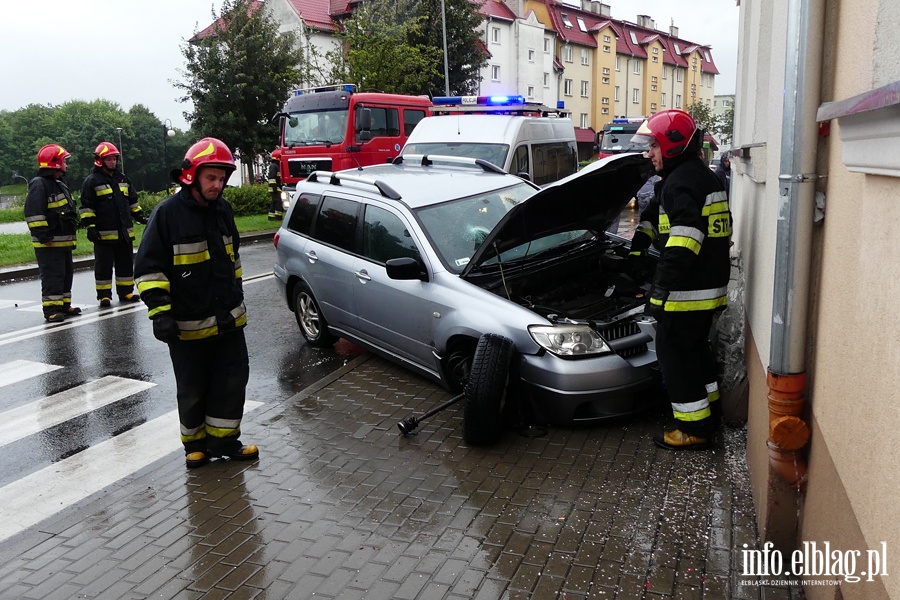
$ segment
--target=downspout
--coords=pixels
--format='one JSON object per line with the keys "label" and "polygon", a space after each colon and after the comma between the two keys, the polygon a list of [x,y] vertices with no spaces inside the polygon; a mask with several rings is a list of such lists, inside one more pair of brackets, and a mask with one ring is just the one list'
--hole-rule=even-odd
{"label": "downspout", "polygon": [[767,378],[770,423],[768,444],[770,466],[794,489],[804,492],[807,479],[807,460],[802,451],[810,439],[809,427],[801,417],[805,400],[806,378],[806,353],[815,191],[818,129],[816,115],[821,93],[821,76],[825,11],[824,0],[788,0],[786,61],[779,184],[780,193],[775,256],[775,273],[770,360]]}

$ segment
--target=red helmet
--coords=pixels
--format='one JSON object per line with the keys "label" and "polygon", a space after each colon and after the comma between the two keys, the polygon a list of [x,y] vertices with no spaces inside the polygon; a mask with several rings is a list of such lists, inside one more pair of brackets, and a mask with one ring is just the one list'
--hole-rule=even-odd
{"label": "red helmet", "polygon": [[112,156],[120,156],[120,153],[116,146],[109,142],[103,141],[94,149],[94,165],[97,167],[103,167],[103,159]]}
{"label": "red helmet", "polygon": [[196,177],[196,172],[199,167],[207,166],[225,169],[229,176],[236,168],[235,162],[232,153],[225,143],[215,138],[207,137],[197,142],[188,149],[182,164],[182,169],[174,171],[173,175],[183,184],[188,186],[192,184]]}
{"label": "red helmet", "polygon": [[276,161],[280,159],[281,155],[281,148],[277,148],[272,151],[271,156],[271,160]]}
{"label": "red helmet", "polygon": [[37,160],[39,169],[49,168],[60,170],[65,159],[70,158],[70,153],[61,146],[54,144],[49,144],[42,147],[37,154]]}
{"label": "red helmet", "polygon": [[632,143],[656,141],[659,145],[664,158],[673,158],[682,154],[691,146],[692,139],[699,131],[693,118],[687,113],[681,110],[672,109],[653,114],[647,119],[643,123],[632,140]]}

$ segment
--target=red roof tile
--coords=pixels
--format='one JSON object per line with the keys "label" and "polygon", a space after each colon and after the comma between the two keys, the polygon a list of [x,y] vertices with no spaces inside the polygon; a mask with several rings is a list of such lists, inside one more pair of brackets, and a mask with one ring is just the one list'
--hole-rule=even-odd
{"label": "red roof tile", "polygon": [[[194,43],[209,36],[214,34],[216,30],[224,28],[225,24],[224,19],[220,18],[199,32],[189,39],[189,43]],[[249,5],[248,10],[248,14],[252,15],[260,8],[263,6],[262,0],[254,0],[252,4]]]}
{"label": "red roof tile", "polygon": [[515,21],[516,16],[510,8],[503,3],[497,0],[474,0],[473,4],[480,4],[479,13],[486,17],[510,21]]}

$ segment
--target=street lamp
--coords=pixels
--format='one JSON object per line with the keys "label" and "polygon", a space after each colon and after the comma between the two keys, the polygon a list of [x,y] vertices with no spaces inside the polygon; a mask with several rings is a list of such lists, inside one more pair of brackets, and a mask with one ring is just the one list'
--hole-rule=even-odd
{"label": "street lamp", "polygon": [[21,175],[17,172],[13,171],[11,176],[15,179],[16,178],[21,178],[24,182],[25,180],[26,188],[28,187],[29,181],[28,179]]}
{"label": "street lamp", "polygon": [[175,137],[176,133],[174,130],[170,119],[165,119],[163,123],[164,157],[164,179],[166,183],[166,192],[169,193],[168,159],[167,154],[167,142],[169,137]]}
{"label": "street lamp", "polygon": [[122,169],[122,173],[124,176],[125,172],[124,157],[124,152],[122,142],[122,138],[121,136],[122,128],[117,126],[116,130],[118,133],[119,148],[120,156],[120,160]]}

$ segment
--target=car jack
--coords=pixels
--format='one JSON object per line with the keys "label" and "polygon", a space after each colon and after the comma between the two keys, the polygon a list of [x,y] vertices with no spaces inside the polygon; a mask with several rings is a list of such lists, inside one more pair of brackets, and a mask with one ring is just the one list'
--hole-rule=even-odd
{"label": "car jack", "polygon": [[401,433],[405,436],[411,435],[423,420],[447,408],[465,397],[464,392],[435,407],[425,413],[419,417],[412,416],[405,419],[398,423],[398,427]]}

